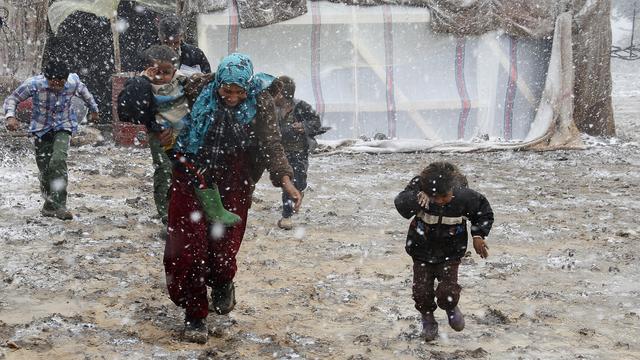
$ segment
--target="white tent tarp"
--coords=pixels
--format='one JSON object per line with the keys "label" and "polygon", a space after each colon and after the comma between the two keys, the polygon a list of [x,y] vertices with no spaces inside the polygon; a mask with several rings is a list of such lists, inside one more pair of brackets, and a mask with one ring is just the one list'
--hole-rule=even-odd
{"label": "white tent tarp", "polygon": [[334,129],[321,138],[327,140],[350,139],[382,133],[394,139],[412,139],[410,149],[383,141],[351,145],[350,149],[363,149],[367,151],[394,151],[445,148],[479,149],[576,146],[580,144],[578,133],[572,122],[571,16],[566,14],[558,18],[553,37],[539,38],[513,37],[497,31],[475,36],[436,35],[431,29],[428,9],[399,6],[358,7],[322,2],[308,2],[309,13],[296,18],[259,28],[244,29],[239,26],[237,13],[233,8],[199,17],[199,44],[213,63],[229,52],[239,51],[249,54],[253,58],[256,69],[276,75],[286,74],[296,79],[297,87],[296,97],[309,101],[323,116],[323,124]]}

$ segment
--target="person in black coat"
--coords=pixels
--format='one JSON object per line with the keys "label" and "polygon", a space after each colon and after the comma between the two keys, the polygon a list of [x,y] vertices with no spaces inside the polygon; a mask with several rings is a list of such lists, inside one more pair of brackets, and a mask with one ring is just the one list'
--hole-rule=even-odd
{"label": "person in black coat", "polygon": [[182,26],[179,18],[174,15],[170,15],[161,19],[158,26],[158,34],[161,45],[166,45],[172,48],[179,56],[179,60],[177,68],[186,72],[185,67],[193,68],[194,71],[205,73],[211,73],[211,68],[207,59],[202,50],[195,46],[188,44],[183,41],[184,36]]}
{"label": "person in black coat", "polygon": [[[481,194],[467,187],[467,181],[454,164],[446,162],[434,162],[427,166],[419,176],[413,178],[407,186],[395,199],[395,205],[398,212],[407,219],[413,217],[406,240],[406,250],[413,260],[413,297],[416,309],[422,314],[422,334],[427,341],[434,340],[438,334],[438,324],[432,313],[439,307],[446,311],[449,324],[455,331],[462,331],[464,327],[464,317],[458,306],[461,288],[457,281],[459,263],[466,252],[469,233],[471,234],[475,251],[483,258],[488,257],[488,248],[484,239],[488,235],[494,220],[493,212],[487,199]],[[439,284],[434,287],[436,278]]]}
{"label": "person in black coat", "polygon": [[[326,131],[322,126],[320,116],[307,102],[294,98],[296,86],[294,81],[291,77],[283,75],[278,78],[281,85],[281,90],[274,98],[278,119],[279,128],[282,136],[282,143],[289,163],[292,167],[294,172],[294,185],[301,193],[307,188],[307,175],[309,164],[309,153],[317,143],[314,138]],[[283,191],[282,196],[283,207],[282,212],[282,217],[277,224],[282,229],[289,230],[293,228],[293,202],[287,193]]]}

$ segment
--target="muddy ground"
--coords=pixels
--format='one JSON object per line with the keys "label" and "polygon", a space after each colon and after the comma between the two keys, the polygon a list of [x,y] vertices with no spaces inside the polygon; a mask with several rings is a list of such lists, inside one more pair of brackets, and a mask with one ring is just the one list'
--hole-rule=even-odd
{"label": "muddy ground", "polygon": [[[149,150],[121,148],[108,144],[71,149],[69,206],[76,215],[70,223],[40,216],[36,166],[30,144],[23,138],[2,138],[0,176],[0,359],[552,359],[640,359],[640,198],[640,95],[637,84],[640,76],[614,72],[615,107],[619,138],[609,140],[586,138],[588,150],[459,154],[320,155],[311,157],[310,184],[295,230],[283,231],[274,226],[279,217],[280,193],[263,179],[257,189],[245,240],[238,257],[239,271],[236,280],[238,306],[229,316],[210,316],[211,337],[205,346],[180,342],[183,314],[167,297],[162,262],[163,244],[160,222],[154,216]],[[488,196],[497,218],[488,242],[491,256],[484,261],[474,254],[464,259],[459,275],[463,290],[460,306],[466,315],[467,328],[459,334],[449,329],[443,311],[436,312],[442,337],[428,344],[419,338],[419,320],[411,299],[411,261],[403,249],[408,222],[394,211],[393,198],[422,166],[435,159],[456,162],[468,176],[472,187]]]}

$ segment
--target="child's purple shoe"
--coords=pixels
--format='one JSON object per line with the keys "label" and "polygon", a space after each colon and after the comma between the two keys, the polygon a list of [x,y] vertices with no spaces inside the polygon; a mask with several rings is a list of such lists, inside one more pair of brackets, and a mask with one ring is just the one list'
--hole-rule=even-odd
{"label": "child's purple shoe", "polygon": [[434,317],[433,312],[429,312],[422,315],[422,327],[423,325],[422,333],[422,337],[427,341],[431,341],[435,340],[438,336],[438,324]]}
{"label": "child's purple shoe", "polygon": [[448,321],[451,328],[458,332],[463,330],[465,326],[465,322],[463,313],[460,310],[458,306],[457,305],[454,309],[450,310],[447,311]]}

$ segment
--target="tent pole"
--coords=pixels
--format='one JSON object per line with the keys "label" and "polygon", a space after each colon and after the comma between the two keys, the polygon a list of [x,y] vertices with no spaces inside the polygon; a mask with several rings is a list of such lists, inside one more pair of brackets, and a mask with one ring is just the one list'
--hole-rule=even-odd
{"label": "tent pole", "polygon": [[630,43],[629,50],[629,55],[630,57],[634,54],[632,53],[633,47],[634,38],[635,28],[636,12],[637,2],[634,2],[634,7],[632,21],[632,27]]}
{"label": "tent pole", "polygon": [[117,14],[110,18],[111,27],[113,39],[113,49],[114,59],[115,73],[118,74],[121,72],[121,59],[119,39],[119,32],[117,28]]}
{"label": "tent pole", "polygon": [[[408,109],[408,115],[422,132],[426,139],[431,140],[440,140],[435,131],[431,127],[427,125],[426,121],[420,113],[415,109]],[[379,67],[375,65],[375,58],[370,51],[358,43],[354,43],[353,46],[356,51],[371,68],[379,79],[384,83],[386,82],[386,75]],[[396,93],[400,102],[408,103],[409,101],[407,97],[399,88],[396,88]]]}
{"label": "tent pole", "polygon": [[[500,64],[508,74],[510,66],[508,57],[500,47],[500,46],[495,38],[491,38],[488,42],[490,46],[498,56],[500,61]],[[516,80],[516,85],[518,89],[526,100],[533,106],[537,105],[532,91],[526,83],[519,77]]]}
{"label": "tent pole", "polygon": [[[495,104],[497,100],[497,92],[498,84],[497,80],[500,67],[500,60],[489,55],[487,58],[494,60],[486,67],[489,69],[482,69],[480,61],[476,62],[477,67],[475,71],[486,79],[491,79],[494,81],[477,81],[477,92],[479,95],[485,93],[482,89],[487,89],[486,94],[487,94],[485,104],[479,107],[477,132],[474,136],[480,136],[491,133],[491,126],[492,122],[495,118],[495,106],[489,106],[489,104]],[[486,35],[481,37],[480,41],[484,44],[495,40],[494,35]],[[483,46],[482,48],[487,48]]]}
{"label": "tent pole", "polygon": [[[358,128],[359,116],[359,103],[358,80],[358,52],[357,50],[352,53],[354,85],[353,83],[354,93],[354,103],[355,109],[353,119],[353,134],[356,139],[358,137],[365,134],[358,134],[359,130]],[[358,46],[358,38],[357,40],[358,25],[355,13],[355,7],[351,7],[351,16],[352,20],[351,33],[351,41],[354,47],[354,51]],[[367,130],[365,126],[365,130]]]}

